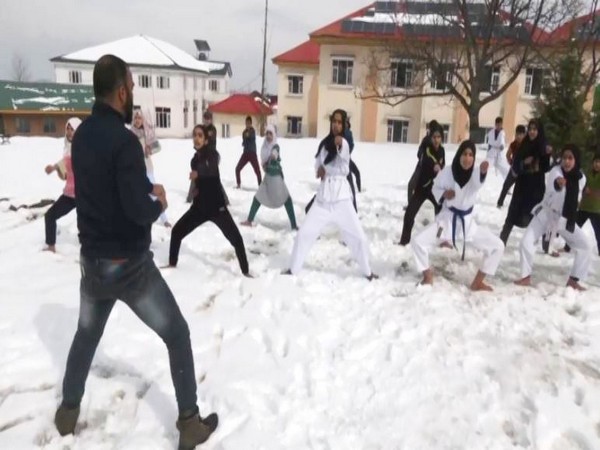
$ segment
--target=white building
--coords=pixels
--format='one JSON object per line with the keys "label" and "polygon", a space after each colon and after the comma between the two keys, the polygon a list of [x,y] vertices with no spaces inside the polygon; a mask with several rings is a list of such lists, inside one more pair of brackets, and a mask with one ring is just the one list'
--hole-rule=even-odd
{"label": "white building", "polygon": [[202,113],[210,104],[228,97],[230,81],[232,74],[229,62],[209,61],[208,56],[210,49],[206,41],[196,40],[197,58],[168,43],[145,35],[138,35],[92,47],[50,59],[54,63],[56,83],[93,85],[93,67],[96,61],[105,54],[112,54],[126,61],[131,69],[135,85],[134,92],[134,103],[136,108],[140,108],[145,115],[150,115],[158,137],[190,137],[194,125],[202,122]]}

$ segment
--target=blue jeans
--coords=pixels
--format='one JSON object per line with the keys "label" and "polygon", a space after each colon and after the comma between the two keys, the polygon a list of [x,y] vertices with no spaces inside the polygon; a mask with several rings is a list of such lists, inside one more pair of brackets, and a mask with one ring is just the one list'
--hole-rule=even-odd
{"label": "blue jeans", "polygon": [[84,394],[85,384],[96,349],[112,309],[117,299],[122,300],[147,325],[160,336],[167,346],[170,363],[171,375],[175,389],[179,412],[195,410],[197,401],[194,365],[188,326],[180,311],[173,295],[153,261],[153,254],[149,251],[143,254],[127,260],[112,260],[81,257],[80,309],[78,327],[68,357],[66,371],[63,382],[63,403],[68,407],[75,407],[79,405]]}

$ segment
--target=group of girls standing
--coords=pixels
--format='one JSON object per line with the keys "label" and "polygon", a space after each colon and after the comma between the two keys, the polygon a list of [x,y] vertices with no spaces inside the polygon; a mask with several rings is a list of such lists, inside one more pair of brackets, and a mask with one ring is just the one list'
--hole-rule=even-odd
{"label": "group of girls standing", "polygon": [[[495,273],[501,260],[507,240],[514,226],[526,229],[520,245],[521,276],[516,285],[530,285],[535,242],[545,235],[547,243],[554,235],[561,235],[567,243],[565,251],[575,251],[575,261],[566,285],[583,291],[579,281],[585,278],[590,265],[591,249],[581,228],[587,219],[591,219],[600,251],[600,155],[596,155],[587,179],[581,172],[581,151],[574,145],[564,146],[558,161],[552,166],[551,149],[547,144],[540,121],[533,119],[526,129],[519,125],[506,157],[510,168],[497,205],[501,207],[508,190],[514,183],[514,192],[500,237],[476,223],[473,214],[478,193],[488,177],[490,163],[498,168],[497,157],[503,157],[503,145],[489,149],[487,159],[476,166],[476,145],[468,140],[461,143],[451,163],[446,165],[442,126],[433,120],[429,125],[428,134],[419,147],[417,167],[409,185],[409,200],[405,215],[400,244],[412,246],[417,269],[422,273],[422,284],[433,284],[433,271],[428,256],[435,246],[459,248],[463,260],[467,243],[483,252],[483,261],[470,286],[474,291],[493,290],[484,280]],[[352,172],[357,174],[357,184],[360,191],[360,173],[349,157],[354,145],[346,112],[338,108],[330,117],[330,133],[320,142],[315,158],[315,173],[320,182],[316,195],[308,205],[304,223],[298,229],[292,200],[285,182],[276,130],[269,124],[260,153],[260,161],[264,174],[243,226],[251,226],[261,205],[270,208],[285,208],[292,229],[297,231],[289,266],[283,274],[297,274],[324,227],[330,224],[336,225],[364,277],[370,280],[378,278],[371,269],[368,242],[358,216]],[[172,227],[168,268],[177,266],[182,240],[205,221],[214,222],[234,248],[242,274],[251,277],[243,239],[228,209],[229,202],[220,178],[219,165],[220,159],[211,123],[196,126],[193,131],[194,154],[190,163],[191,207]],[[67,184],[64,196],[46,214],[46,241],[49,250],[54,251],[57,218],[67,212],[67,205],[74,205],[72,172],[69,168],[69,145],[78,122],[70,119],[66,129],[64,162],[46,168],[48,173],[63,167]],[[138,110],[131,129],[140,140],[146,161],[148,178],[154,180],[151,155],[160,149],[151,127]],[[412,230],[417,213],[426,199],[434,205],[435,220],[411,239]],[[500,130],[497,121],[494,139],[500,140]],[[161,223],[171,226],[163,215]],[[578,212],[579,200],[583,194],[581,206]]]}

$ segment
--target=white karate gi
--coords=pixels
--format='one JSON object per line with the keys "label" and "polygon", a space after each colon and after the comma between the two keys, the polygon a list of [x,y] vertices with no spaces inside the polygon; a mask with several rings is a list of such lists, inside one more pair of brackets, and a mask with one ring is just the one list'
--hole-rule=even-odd
{"label": "white karate gi", "polygon": [[[494,275],[504,252],[504,246],[501,240],[487,229],[479,226],[475,221],[472,212],[479,190],[482,186],[479,167],[475,166],[469,181],[461,188],[452,175],[452,165],[447,165],[435,179],[432,191],[435,198],[440,202],[443,197],[443,193],[448,190],[455,190],[455,196],[453,200],[443,199],[442,209],[433,223],[420,232],[411,242],[414,253],[417,269],[421,272],[430,268],[429,253],[432,247],[440,242],[440,237],[452,236],[453,219],[456,215],[455,228],[455,236],[456,246],[462,250],[467,243],[480,250],[485,254],[480,270],[487,275]],[[464,229],[459,216],[461,211],[464,215]],[[459,212],[454,213],[453,208]]]}
{"label": "white karate gi", "polygon": [[335,159],[325,166],[324,162],[328,152],[322,147],[315,161],[315,171],[322,165],[325,169],[326,175],[321,182],[315,200],[297,234],[291,258],[290,270],[294,275],[300,271],[311,248],[323,229],[330,224],[334,224],[340,229],[343,240],[350,250],[353,257],[366,277],[372,274],[369,262],[369,251],[367,239],[352,203],[352,193],[347,178],[349,171],[350,154],[348,142],[344,139]]}
{"label": "white karate gi", "polygon": [[[546,188],[544,197],[541,203],[535,206],[532,211],[533,217],[526,230],[520,244],[521,276],[524,278],[531,275],[533,266],[533,259],[535,244],[538,239],[545,234],[551,236],[558,233],[574,251],[574,261],[570,276],[580,280],[585,279],[590,265],[592,249],[584,232],[575,224],[574,232],[569,232],[566,228],[567,222],[566,218],[562,217],[562,213],[566,194],[566,186],[556,192],[554,183],[557,178],[563,177],[561,166],[555,166],[546,177]],[[583,175],[579,182],[579,192],[580,198],[585,186],[586,179]]]}
{"label": "white karate gi", "polygon": [[488,149],[486,158],[490,165],[490,169],[495,168],[500,174],[503,180],[505,179],[510,169],[505,153],[506,145],[506,138],[505,131],[501,129],[496,138],[496,129],[491,129],[487,136]]}

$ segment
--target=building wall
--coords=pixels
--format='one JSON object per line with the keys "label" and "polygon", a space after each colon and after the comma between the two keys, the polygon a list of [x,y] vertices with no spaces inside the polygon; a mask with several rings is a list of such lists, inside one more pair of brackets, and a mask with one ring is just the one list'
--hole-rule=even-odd
{"label": "building wall", "polygon": [[[150,67],[132,67],[131,70],[134,83],[134,105],[140,108],[145,115],[150,115],[152,123],[157,124],[156,108],[170,108],[170,128],[156,128],[157,137],[163,138],[172,137],[190,137],[194,125],[202,122],[202,113],[210,103],[222,100],[229,95],[229,83],[230,79],[229,75],[207,78],[204,74],[192,71],[172,70],[167,70]],[[82,84],[92,85],[93,64],[87,64],[55,63],[55,71],[56,81],[60,83],[69,83],[69,71],[74,70],[80,70],[82,75]],[[161,76],[169,78],[169,89],[159,89],[157,79]],[[218,92],[206,92],[210,80],[219,80]],[[151,86],[142,88],[140,76],[145,74],[151,78]],[[187,125],[184,117],[187,104]]]}
{"label": "building wall", "polygon": [[[10,111],[8,112],[0,112],[0,130],[3,134],[13,136],[36,136],[59,137],[64,136],[66,124],[69,118],[76,117],[83,119],[89,114],[74,113],[60,114],[26,113]],[[22,132],[17,129],[17,125],[18,121],[26,121],[29,125],[30,130],[28,133]],[[44,124],[46,120],[54,122],[55,132],[44,132]]]}
{"label": "building wall", "polygon": [[[468,115],[459,102],[449,97],[424,97],[420,99],[412,99],[394,106],[378,102],[375,106],[372,100],[363,100],[358,97],[360,92],[369,88],[365,81],[369,73],[369,65],[374,53],[374,47],[366,45],[334,44],[322,42],[320,46],[320,62],[318,74],[318,89],[315,93],[316,97],[316,130],[318,136],[325,136],[329,131],[329,115],[337,108],[345,109],[351,118],[353,134],[356,140],[367,141],[386,142],[388,138],[388,120],[409,121],[408,142],[418,143],[426,132],[426,124],[433,119],[449,127],[448,142],[457,143],[469,136],[469,124]],[[534,116],[537,97],[525,93],[526,73],[525,68],[514,82],[504,93],[481,109],[479,119],[480,128],[493,128],[496,117],[504,117],[504,126],[509,137],[513,137],[515,125],[524,124]],[[278,78],[279,110],[279,118],[280,128],[286,126],[285,116],[306,114],[307,103],[305,98],[294,99],[286,96],[288,89],[287,76],[298,69],[291,68],[287,65],[280,65]],[[352,85],[348,86],[335,85],[332,81],[333,56],[351,57],[354,63]],[[587,99],[585,107],[590,110],[593,102],[593,92]],[[500,84],[504,83],[508,73],[500,73]]]}
{"label": "building wall", "polygon": [[[346,110],[353,126],[354,139],[359,141],[363,140],[363,101],[355,95],[357,81],[364,78],[366,66],[365,61],[368,56],[367,48],[348,45],[320,45],[319,91],[317,125],[317,136],[326,136],[329,132],[330,126],[329,117],[334,110],[340,108]],[[333,69],[332,56],[349,57],[353,59],[354,68],[352,78],[353,84],[342,86],[331,83]]]}
{"label": "building wall", "polygon": [[[318,97],[319,99],[318,78],[318,67],[280,65],[277,78],[278,84],[278,129],[281,136],[287,136],[287,120],[288,116],[295,117],[302,117],[302,134],[298,137],[316,137],[317,131]],[[294,75],[303,76],[303,90],[302,94],[293,94],[289,92],[289,88],[288,77]]]}
{"label": "building wall", "polygon": [[[217,138],[223,138],[222,129],[223,124],[229,124],[229,128],[230,132],[229,137],[240,137],[240,151],[241,149],[241,137],[245,127],[245,120],[247,116],[246,114],[227,114],[213,113],[213,123],[217,131]],[[255,128],[257,136],[257,146],[259,146],[260,136],[259,130],[260,116],[252,116],[253,127]],[[267,117],[267,123],[270,121]]]}

